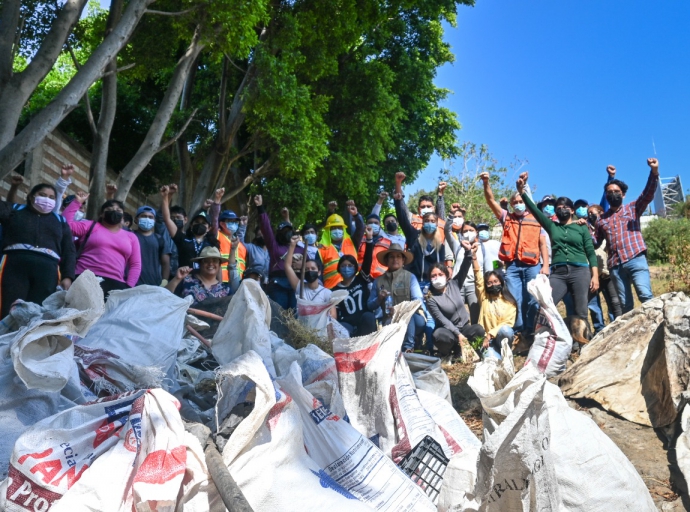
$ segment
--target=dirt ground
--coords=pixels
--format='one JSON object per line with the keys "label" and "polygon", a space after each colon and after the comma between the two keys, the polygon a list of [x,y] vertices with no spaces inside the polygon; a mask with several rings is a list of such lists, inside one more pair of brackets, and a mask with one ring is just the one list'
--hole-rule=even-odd
{"label": "dirt ground", "polygon": [[[645,482],[659,511],[668,512],[690,511],[690,502],[687,485],[675,461],[675,428],[663,429],[655,429],[633,423],[611,414],[599,407],[595,402],[586,400],[569,401],[571,407],[591,416],[600,429],[607,434],[631,461]],[[445,365],[444,369],[449,376],[453,405],[473,432],[482,440],[482,413],[481,404],[466,382],[473,371],[473,364],[456,363],[451,365]],[[516,371],[524,365],[524,357],[515,357]]]}

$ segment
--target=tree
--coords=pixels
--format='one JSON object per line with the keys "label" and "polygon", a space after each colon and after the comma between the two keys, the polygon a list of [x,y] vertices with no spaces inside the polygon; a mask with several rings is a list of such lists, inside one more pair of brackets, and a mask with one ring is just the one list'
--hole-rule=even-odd
{"label": "tree", "polygon": [[[460,147],[459,154],[460,162],[452,161],[439,172],[439,181],[446,181],[448,185],[444,193],[446,212],[450,214],[450,205],[456,202],[466,209],[465,218],[476,223],[487,223],[493,227],[498,221],[486,204],[483,191],[483,187],[479,175],[484,172],[489,172],[491,185],[495,198],[508,197],[515,192],[514,180],[526,164],[526,160],[515,160],[506,167],[500,166],[498,161],[492,156],[486,145],[480,145],[470,142],[464,142]],[[411,211],[417,211],[418,198],[424,195],[430,195],[435,198],[436,191],[428,191],[420,190],[408,199],[408,205]]]}

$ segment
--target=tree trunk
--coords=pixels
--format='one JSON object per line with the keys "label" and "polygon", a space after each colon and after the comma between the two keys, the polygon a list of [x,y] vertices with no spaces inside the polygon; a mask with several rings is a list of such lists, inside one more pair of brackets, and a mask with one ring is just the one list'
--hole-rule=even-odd
{"label": "tree trunk", "polygon": [[[19,21],[19,12],[17,11],[16,0],[4,0],[0,15],[0,29],[3,33],[0,37],[0,120],[0,148],[4,148],[12,141],[22,109],[36,88],[52,68],[61,52],[64,44],[88,0],[67,0],[58,13],[41,45],[26,68],[20,73],[12,74],[12,64],[14,60],[14,42]],[[7,171],[3,164],[3,172],[10,172],[20,161]]]}
{"label": "tree trunk", "polygon": [[[87,217],[95,220],[98,216],[100,207],[105,202],[106,194],[105,188],[106,182],[109,142],[117,108],[117,58],[113,58],[106,68],[106,75],[102,80],[102,97],[97,129],[94,135],[92,157],[90,167],[90,173],[91,181],[89,191],[91,200],[87,204]],[[110,33],[120,20],[122,14],[123,0],[112,0],[106,27],[106,36]]]}
{"label": "tree trunk", "polygon": [[[180,168],[179,193],[177,201],[186,209],[191,201],[191,192],[193,188],[193,165],[188,146],[188,140],[185,132],[176,140],[176,152]],[[180,105],[180,110],[183,111],[187,110],[191,101],[191,97],[194,87],[197,69],[197,65],[195,62],[189,73],[181,96]]]}
{"label": "tree trunk", "polygon": [[168,87],[146,136],[138,151],[118,176],[116,198],[122,201],[125,200],[136,179],[146,167],[153,156],[161,150],[170,145],[178,138],[181,133],[169,143],[161,145],[161,140],[178,103],[188,75],[204,45],[199,42],[201,27],[197,26],[192,42],[185,53],[180,59],[174,71]]}
{"label": "tree trunk", "polygon": [[[27,155],[41,143],[78,104],[88,89],[103,73],[104,69],[116,56],[129,39],[146,9],[155,0],[130,0],[119,24],[94,51],[84,65],[48,106],[39,112],[20,133],[15,136],[1,134],[8,133],[7,125],[11,125],[12,135],[17,124],[13,117],[7,118],[3,109],[7,104],[5,96],[0,97],[0,119],[4,119],[0,125],[0,179],[4,178],[25,159]],[[71,3],[76,3],[76,0],[68,0],[63,10]],[[21,111],[23,103],[18,107],[17,120]],[[12,140],[3,146],[3,138]],[[32,89],[26,93],[27,99],[33,91]]]}

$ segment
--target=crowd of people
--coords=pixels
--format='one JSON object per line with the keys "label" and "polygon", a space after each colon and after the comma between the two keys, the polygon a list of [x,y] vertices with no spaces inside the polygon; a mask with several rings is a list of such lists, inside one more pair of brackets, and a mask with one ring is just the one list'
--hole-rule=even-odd
{"label": "crowd of people", "polygon": [[[298,299],[329,304],[333,291],[347,291],[347,298],[329,311],[353,337],[370,334],[393,319],[396,307],[404,301],[420,300],[420,307],[410,320],[402,349],[423,351],[441,356],[458,355],[465,339],[479,350],[500,358],[502,341],[528,347],[533,338],[538,302],[527,292],[527,284],[539,274],[548,275],[555,304],[563,301],[569,316],[586,325],[590,313],[595,333],[605,326],[600,297],[604,297],[610,321],[634,307],[633,287],[640,302],[651,300],[652,293],[640,218],[652,200],[658,183],[658,161],[652,158],[647,161],[651,171],[646,186],[637,200],[625,204],[628,186],[616,177],[616,168],[608,165],[603,195],[599,203],[545,195],[538,203],[532,198],[526,172],[519,176],[514,194],[497,202],[491,189],[489,173],[480,174],[486,204],[501,225],[500,236],[493,237],[489,224],[472,222],[462,205],[454,202],[447,213],[444,198],[446,183],[440,182],[436,196],[420,196],[415,215],[409,212],[402,188],[406,175],[399,171],[392,196],[394,209],[380,216],[389,194],[382,191],[370,214],[363,216],[353,201],[347,201],[341,216],[335,201],[328,204],[328,215],[322,226],[310,222],[296,229],[286,208],[281,211],[281,222],[274,228],[260,194],[253,198],[259,223],[247,239],[248,217],[221,208],[224,190],[219,188],[201,210],[190,217],[181,205],[170,206],[178,187],[170,184],[160,188],[160,210],[143,204],[132,218],[110,188],[97,218],[89,221],[84,215],[88,193],[68,194],[73,167],[65,165],[56,184],[37,184],[27,195],[26,204],[17,204],[16,195],[23,178],[14,176],[7,201],[0,201],[3,257],[0,267],[0,312],[4,318],[16,300],[40,303],[58,288],[68,289],[75,278],[88,269],[100,278],[104,294],[140,285],[162,286],[180,297],[192,296],[194,304],[235,294],[244,278],[258,281],[271,299],[283,308],[296,310]],[[592,334],[580,329],[576,342],[586,343]]]}

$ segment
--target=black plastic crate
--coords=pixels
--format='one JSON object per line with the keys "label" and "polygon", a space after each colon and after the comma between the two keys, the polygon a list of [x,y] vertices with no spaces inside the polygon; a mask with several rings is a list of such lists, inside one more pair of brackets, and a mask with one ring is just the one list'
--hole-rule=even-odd
{"label": "black plastic crate", "polygon": [[438,498],[443,480],[443,476],[446,470],[449,460],[445,455],[440,445],[431,436],[425,436],[425,438],[414,447],[399,464],[400,469],[414,482],[423,489],[429,498],[435,503]]}

